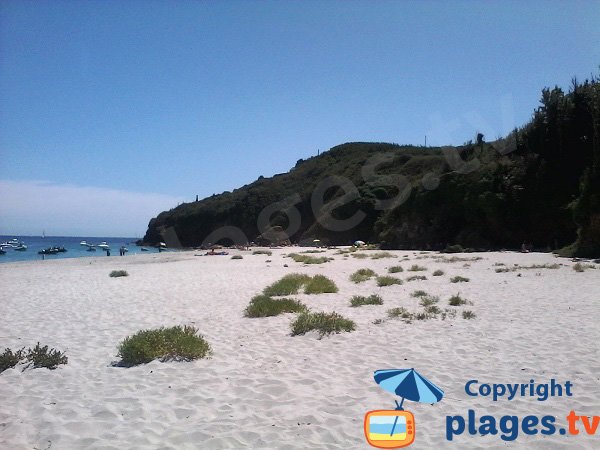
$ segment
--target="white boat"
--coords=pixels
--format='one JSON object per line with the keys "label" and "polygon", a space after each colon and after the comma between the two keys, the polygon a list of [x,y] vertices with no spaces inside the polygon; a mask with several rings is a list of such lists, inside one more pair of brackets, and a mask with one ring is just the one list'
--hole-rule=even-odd
{"label": "white boat", "polygon": [[96,246],[104,250],[106,250],[110,249],[110,247],[107,243],[107,242],[104,241],[97,245]]}
{"label": "white boat", "polygon": [[23,251],[27,250],[27,246],[23,241],[19,241],[19,240],[15,238],[1,244],[0,245],[1,248],[11,248],[17,251]]}

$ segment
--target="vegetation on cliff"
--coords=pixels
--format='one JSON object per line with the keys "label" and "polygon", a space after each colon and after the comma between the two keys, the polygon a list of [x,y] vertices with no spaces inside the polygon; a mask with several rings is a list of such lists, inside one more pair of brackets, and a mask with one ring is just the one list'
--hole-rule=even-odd
{"label": "vegetation on cliff", "polygon": [[259,179],[238,189],[195,202],[183,204],[151,220],[144,241],[152,244],[162,240],[166,230],[175,234],[183,246],[251,240],[307,242],[317,239],[332,244],[348,244],[357,239],[379,242],[387,248],[421,248],[442,249],[452,245],[478,249],[499,248],[518,248],[525,242],[539,249],[560,249],[564,255],[600,256],[600,77],[580,83],[574,80],[568,94],[557,87],[543,90],[540,103],[529,123],[497,141],[486,143],[483,134],[460,147],[431,148],[380,143],[346,143],[307,160],[301,160],[287,173]]}

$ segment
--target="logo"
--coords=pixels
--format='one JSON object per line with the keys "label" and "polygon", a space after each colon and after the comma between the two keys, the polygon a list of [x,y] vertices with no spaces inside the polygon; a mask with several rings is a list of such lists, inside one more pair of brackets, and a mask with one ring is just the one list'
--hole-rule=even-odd
{"label": "logo", "polygon": [[416,370],[412,369],[397,369],[377,370],[374,374],[375,381],[380,387],[401,397],[401,402],[395,401],[397,407],[393,410],[375,410],[367,412],[364,419],[364,431],[367,442],[374,447],[387,449],[392,448],[400,448],[408,446],[414,442],[416,434],[415,416],[410,412],[404,410],[403,405],[405,399],[412,401],[426,403],[433,403],[440,402],[445,392],[421,375]]}

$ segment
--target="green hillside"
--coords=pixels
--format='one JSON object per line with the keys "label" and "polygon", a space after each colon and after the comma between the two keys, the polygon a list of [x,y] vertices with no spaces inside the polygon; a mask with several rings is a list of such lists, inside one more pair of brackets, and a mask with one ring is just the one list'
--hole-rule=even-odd
{"label": "green hillside", "polygon": [[519,248],[524,241],[538,249],[563,249],[563,253],[585,256],[600,256],[600,79],[594,78],[581,83],[575,81],[567,94],[557,87],[543,90],[540,104],[529,123],[499,141],[487,142],[482,135],[460,147],[430,148],[381,143],[348,143],[337,146],[318,156],[300,161],[287,173],[259,179],[238,189],[195,202],[183,204],[152,219],[143,241],[151,245],[175,235],[183,246],[196,246],[208,243],[283,239],[287,228],[291,242],[305,242],[317,239],[330,244],[348,244],[357,239],[381,243],[383,247],[437,249],[455,244],[474,249]]}

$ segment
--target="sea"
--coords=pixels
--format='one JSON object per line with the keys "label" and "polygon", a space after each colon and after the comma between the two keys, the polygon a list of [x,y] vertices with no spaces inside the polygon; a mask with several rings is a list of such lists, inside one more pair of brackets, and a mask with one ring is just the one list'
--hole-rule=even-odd
{"label": "sea", "polygon": [[[95,245],[105,242],[110,246],[110,257],[119,257],[119,249],[123,246],[129,250],[125,253],[125,257],[133,254],[159,252],[156,248],[150,247],[139,247],[135,245],[137,238],[119,237],[77,237],[55,236],[30,236],[0,235],[0,243],[5,243],[13,239],[23,242],[28,248],[22,252],[9,247],[2,247],[5,253],[0,255],[0,263],[4,263],[21,261],[46,260],[85,257],[107,257],[107,252],[101,248],[96,247],[96,251],[87,251],[88,247],[80,244],[82,241]],[[50,255],[42,255],[37,253],[40,251],[54,246],[59,247],[63,247],[68,251]]]}

